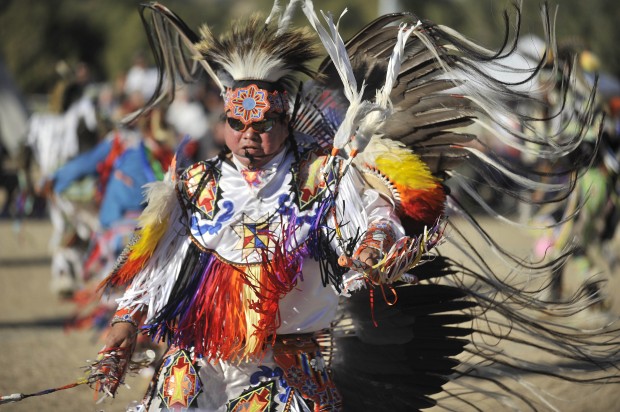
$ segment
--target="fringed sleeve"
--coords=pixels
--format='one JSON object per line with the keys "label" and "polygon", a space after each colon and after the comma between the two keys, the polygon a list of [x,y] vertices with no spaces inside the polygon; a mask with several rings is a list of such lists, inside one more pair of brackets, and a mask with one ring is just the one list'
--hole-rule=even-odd
{"label": "fringed sleeve", "polygon": [[152,255],[133,279],[122,298],[118,299],[119,308],[148,309],[146,323],[165,306],[179,274],[183,261],[191,243],[188,237],[183,235],[183,226],[179,221],[182,211],[179,206],[170,218],[172,222],[155,248]]}
{"label": "fringed sleeve", "polygon": [[148,305],[149,317],[165,302],[177,275],[190,241],[185,235],[181,221],[184,212],[178,200],[176,183],[168,178],[163,181],[152,183],[146,186],[147,206],[139,219],[133,239],[120,256],[113,271],[101,284],[99,288],[116,289],[127,288],[123,297],[118,300],[120,309],[144,310]]}
{"label": "fringed sleeve", "polygon": [[[392,284],[398,281],[416,282],[416,278],[408,273],[419,264],[426,261],[430,251],[442,240],[441,208],[435,212],[434,222],[422,225],[419,231],[407,233],[401,222],[397,206],[400,199],[395,199],[392,191],[380,192],[371,187],[353,167],[342,179],[339,186],[339,197],[336,203],[336,221],[340,249],[344,251],[339,263],[356,271],[344,276],[344,287],[345,293],[369,285],[377,286],[385,284]],[[373,267],[357,260],[360,252],[366,248],[379,250],[379,261]]]}
{"label": "fringed sleeve", "polygon": [[384,223],[390,226],[398,238],[404,236],[404,230],[395,211],[395,206],[390,198],[366,185],[356,168],[351,167],[340,181],[336,203],[336,216],[339,228],[345,239],[358,239],[366,230],[372,224]]}

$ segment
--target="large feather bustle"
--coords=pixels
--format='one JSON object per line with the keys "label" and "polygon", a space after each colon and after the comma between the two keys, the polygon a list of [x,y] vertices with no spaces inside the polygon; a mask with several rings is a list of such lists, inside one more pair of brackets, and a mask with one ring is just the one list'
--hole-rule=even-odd
{"label": "large feather bustle", "polygon": [[[554,54],[553,22],[549,18],[547,9],[542,7],[546,35],[546,51],[527,68],[511,68],[505,59],[516,52],[518,33],[512,43],[508,32],[503,46],[497,51],[483,48],[450,28],[423,21],[419,30],[414,31],[405,48],[405,57],[390,97],[394,106],[380,131],[384,137],[400,141],[409,147],[427,163],[434,174],[444,177],[466,160],[475,168],[482,170],[484,179],[491,178],[483,170],[494,169],[521,190],[536,190],[547,177],[533,168],[525,173],[513,164],[493,160],[472,148],[485,145],[487,154],[493,150],[481,136],[492,135],[491,139],[525,154],[548,159],[559,159],[576,150],[590,130],[597,130],[597,121],[593,107],[593,88],[579,87],[569,65],[553,64],[547,76],[541,76],[541,70],[549,55]],[[380,90],[382,83],[381,76],[373,73],[388,70],[375,62],[386,61],[392,52],[399,31],[394,22],[420,22],[413,14],[401,13],[382,17],[370,24],[346,44],[358,81],[366,81],[368,94]],[[551,87],[559,88],[559,101],[555,108],[548,108],[539,95]],[[584,156],[577,163],[568,166],[555,174],[569,176],[569,169],[583,167],[589,160]],[[326,77],[334,77],[333,63],[325,61],[319,70]],[[512,82],[502,79],[501,73],[518,74],[521,80]],[[567,190],[555,192],[557,200],[567,195]],[[538,89],[527,85],[532,79],[537,79]],[[524,111],[523,107],[536,107],[538,112]],[[522,199],[514,190],[506,194]],[[517,19],[520,10],[516,5]],[[326,84],[331,89],[333,84]]]}
{"label": "large feather bustle", "polygon": [[420,26],[419,22],[415,25],[409,26],[406,24],[400,24],[396,41],[386,69],[385,81],[382,87],[376,91],[374,102],[376,106],[363,118],[351,142],[351,154],[354,158],[359,152],[365,150],[372,137],[376,135],[387,119],[393,111],[393,106],[390,97],[399,72],[400,72],[401,63],[404,58],[405,46],[409,38],[416,28]]}
{"label": "large feather bustle", "polygon": [[[540,157],[557,159],[578,148],[588,130],[596,129],[592,108],[593,89],[587,88],[574,101],[578,103],[570,107],[571,94],[581,92],[572,82],[569,72],[559,85],[541,83],[542,88],[552,86],[561,88],[559,111],[539,115],[521,111],[514,103],[545,108],[545,103],[539,99],[540,89],[524,90],[520,84],[512,84],[497,76],[498,72],[511,70],[501,60],[514,50],[507,37],[505,46],[497,52],[483,48],[445,27],[423,22],[424,28],[414,34],[407,44],[407,54],[390,97],[395,107],[382,129],[383,137],[400,141],[430,166],[430,171],[439,176],[451,175],[457,166],[464,163],[481,170],[485,179],[491,169],[515,184],[519,191],[541,189],[548,194],[569,193],[573,185],[553,185],[534,170],[527,170],[496,158],[490,150],[478,150],[480,130],[463,128],[475,123],[493,132],[494,141],[503,142],[523,153],[535,153]],[[597,364],[604,371],[605,379],[615,380],[617,356],[617,330],[606,329],[602,340],[615,342],[606,359],[595,335],[563,330],[562,318],[544,323],[523,308],[546,313],[568,311],[575,313],[588,304],[588,300],[576,298],[565,304],[549,307],[550,303],[538,300],[540,289],[529,290],[521,282],[517,288],[496,276],[495,269],[488,266],[488,255],[473,247],[470,238],[457,232],[455,215],[459,213],[451,197],[447,204],[450,216],[448,229],[460,235],[454,245],[472,259],[472,268],[460,268],[467,282],[456,276],[444,277],[452,289],[468,297],[467,303],[480,307],[470,312],[483,324],[494,313],[485,335],[475,337],[471,354],[484,356],[483,367],[498,361],[497,375],[485,374],[482,365],[465,362],[459,371],[479,373],[481,380],[496,382],[507,405],[514,399],[524,400],[530,396],[500,385],[498,374],[513,370],[563,375],[563,371],[525,363],[502,352],[503,348],[484,341],[488,336],[526,344],[540,340],[540,348],[551,353],[561,352],[564,358],[586,360],[588,367]],[[379,329],[369,321],[367,302],[363,301],[359,316],[345,337],[370,347],[358,359],[347,359],[346,366],[340,361],[363,351],[338,341],[334,367],[343,396],[355,393],[357,384],[381,388],[380,381],[389,395],[366,404],[353,405],[368,394],[353,395],[344,402],[353,409],[414,410],[427,406],[404,405],[419,388],[423,394],[428,380],[420,382],[407,381],[418,372],[405,371],[407,365],[424,365],[426,373],[435,366],[427,355],[414,362],[394,359],[401,347],[393,344],[398,337],[411,346],[430,334],[426,331],[417,333],[406,327],[400,335],[384,329],[403,319],[390,310],[388,319],[376,318]],[[411,14],[381,16],[346,44],[358,82],[366,81],[366,96],[381,88],[381,76],[373,76],[380,81],[371,82],[366,74],[375,68],[384,69],[374,62],[386,61],[391,52],[397,32],[394,21],[416,19]],[[558,264],[558,260],[548,265],[517,260],[479,227],[472,215],[465,215],[463,220],[480,229],[481,238],[516,274],[526,272],[531,276]],[[365,160],[378,173],[386,168],[377,166],[371,146],[373,141],[354,162],[362,171]],[[331,80],[339,79],[330,60],[319,71]],[[547,50],[554,49],[552,27],[543,8],[548,37]],[[382,348],[364,335],[364,327],[389,344]],[[522,77],[539,76],[542,66],[535,63]],[[405,293],[399,293],[399,304],[415,304]],[[391,192],[399,194],[384,172],[381,176]],[[438,339],[429,346],[436,355],[442,353],[437,343],[447,341]],[[428,265],[417,265],[426,276],[443,276],[426,269]],[[526,336],[524,343],[508,332],[516,329]],[[556,126],[548,135],[536,124]],[[566,119],[574,119],[580,128],[568,129]],[[572,180],[568,168],[555,174]],[[558,80],[557,66],[550,70],[550,79]],[[432,302],[440,308],[445,301],[438,296]],[[332,82],[325,82],[325,89],[340,89]],[[524,125],[525,132],[511,127],[511,123]],[[420,317],[410,316],[411,322],[420,326]],[[365,360],[383,355],[385,359],[375,362]],[[359,369],[351,373],[345,369],[359,365]],[[464,326],[451,331],[468,333]],[[368,374],[368,367],[375,366],[374,375]],[[588,163],[576,162],[575,170]],[[402,392],[394,389],[403,384]],[[402,162],[402,170],[409,164]],[[490,390],[489,396],[498,396]]]}
{"label": "large feather bustle", "polygon": [[279,26],[274,23],[265,24],[265,20],[258,15],[254,15],[248,19],[241,19],[233,22],[230,31],[216,38],[208,26],[201,27],[200,32],[202,38],[196,45],[197,50],[205,60],[213,64],[222,83],[227,87],[232,87],[234,81],[243,80],[252,80],[281,83],[289,92],[293,92],[301,75],[313,76],[314,72],[309,63],[319,55],[314,45],[314,39],[310,31],[306,29],[290,29],[279,31]]}
{"label": "large feather bustle", "polygon": [[[534,62],[530,68],[510,68],[504,59],[513,54],[517,41],[497,51],[485,49],[451,29],[424,21],[420,29],[415,31],[406,48],[406,56],[391,95],[395,108],[393,116],[384,131],[387,137],[398,139],[410,146],[417,146],[428,141],[432,144],[439,133],[451,132],[453,137],[456,129],[476,119],[481,125],[494,124],[496,137],[519,150],[528,151],[534,145],[541,156],[561,156],[579,145],[579,139],[573,138],[576,133],[567,133],[562,121],[552,134],[531,133],[527,136],[510,126],[520,121],[528,131],[538,123],[549,123],[550,119],[528,117],[526,113],[521,113],[513,106],[516,102],[536,104],[545,104],[538,100],[539,93],[552,86],[551,82],[540,82],[538,89],[524,87],[539,73],[542,62]],[[420,22],[415,16],[405,13],[397,15],[383,16],[369,25],[347,43],[347,51],[357,65],[389,58],[399,28],[389,25],[397,21]],[[540,60],[553,53],[553,25],[546,17],[545,26],[548,36],[547,51]],[[502,80],[498,73],[519,74],[520,81],[513,83]],[[585,113],[584,123],[590,122],[588,102],[584,102],[581,113]],[[368,81],[366,76],[369,91],[379,90],[381,83]],[[577,90],[566,80],[565,89]],[[558,68],[553,68],[549,79],[553,79]],[[322,71],[328,71],[330,64],[320,66]],[[430,104],[422,104],[424,99],[430,99]],[[577,120],[579,115],[576,111],[573,115]],[[444,147],[436,147],[436,153]],[[444,93],[436,88],[443,87]]]}

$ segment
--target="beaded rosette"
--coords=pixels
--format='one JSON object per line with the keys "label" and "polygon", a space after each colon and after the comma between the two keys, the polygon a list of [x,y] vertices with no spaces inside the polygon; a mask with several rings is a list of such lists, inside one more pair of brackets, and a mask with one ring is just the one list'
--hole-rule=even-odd
{"label": "beaded rosette", "polygon": [[227,89],[225,97],[225,110],[228,116],[239,120],[246,125],[255,122],[263,120],[267,111],[279,113],[286,113],[288,110],[288,100],[286,91],[281,92],[277,91],[270,92],[260,88],[254,84],[247,85],[249,86]]}

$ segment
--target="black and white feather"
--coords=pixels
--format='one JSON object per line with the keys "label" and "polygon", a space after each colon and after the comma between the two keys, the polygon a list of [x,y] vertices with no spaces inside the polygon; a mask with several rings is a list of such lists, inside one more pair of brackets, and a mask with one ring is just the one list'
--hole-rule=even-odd
{"label": "black and white feather", "polygon": [[[468,182],[461,172],[463,166],[471,169],[497,194],[528,202],[533,191],[546,192],[545,202],[561,202],[569,196],[580,173],[589,166],[593,158],[580,150],[586,136],[597,136],[601,117],[596,108],[595,86],[586,88],[576,78],[577,70],[572,61],[551,58],[557,56],[552,20],[546,5],[541,9],[546,40],[540,55],[527,67],[513,67],[510,58],[518,54],[520,7],[515,5],[516,32],[511,38],[508,24],[504,43],[496,50],[485,49],[452,29],[403,13],[385,15],[370,23],[344,44],[349,61],[330,51],[318,70],[322,76],[305,93],[296,127],[317,135],[326,147],[331,143],[327,135],[336,133],[350,114],[350,85],[364,84],[358,91],[362,101],[377,103],[378,93],[385,92],[391,59],[404,25],[415,28],[404,44],[396,77],[389,94],[389,111],[374,136],[400,143],[424,160],[434,174],[462,192],[448,195],[446,239],[464,258],[456,260],[444,255],[440,246],[436,256],[413,270],[421,284],[360,291],[341,303],[341,318],[334,329],[332,363],[337,382],[349,410],[420,410],[439,404],[450,410],[479,410],[469,401],[476,392],[496,401],[494,409],[553,410],[553,402],[522,375],[535,374],[585,383],[619,383],[615,373],[620,361],[618,328],[608,327],[592,330],[572,325],[570,319],[600,299],[587,293],[587,284],[566,302],[554,303],[543,300],[550,270],[562,264],[571,251],[570,247],[551,262],[529,261],[511,252],[485,231],[474,214],[462,204],[459,194],[468,193],[482,211],[501,221],[520,226],[495,210],[476,190],[476,182]],[[555,163],[557,168],[551,172],[505,159],[493,150],[499,145],[527,156],[534,156]],[[547,354],[545,360],[538,363],[505,350],[506,345],[530,348]],[[314,27],[319,20],[309,6],[304,6]],[[560,98],[552,105],[544,98],[551,92]],[[348,64],[356,80],[342,74]],[[332,33],[337,26],[328,16],[326,22]],[[570,362],[573,369],[546,361]],[[484,249],[474,247],[474,236]]]}

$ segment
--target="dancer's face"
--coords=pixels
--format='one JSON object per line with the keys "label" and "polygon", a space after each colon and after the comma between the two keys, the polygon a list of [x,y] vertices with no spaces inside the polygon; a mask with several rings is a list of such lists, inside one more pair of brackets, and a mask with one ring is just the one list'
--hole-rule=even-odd
{"label": "dancer's face", "polygon": [[226,118],[225,133],[225,142],[227,146],[239,161],[247,167],[256,168],[262,167],[283,150],[288,133],[288,119],[280,115],[268,113],[264,120],[260,122],[250,124],[246,126],[238,120],[228,117]]}

